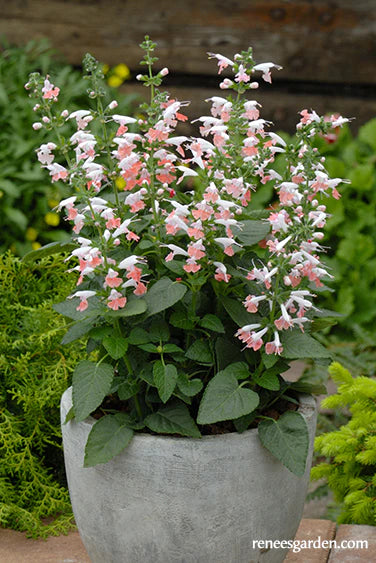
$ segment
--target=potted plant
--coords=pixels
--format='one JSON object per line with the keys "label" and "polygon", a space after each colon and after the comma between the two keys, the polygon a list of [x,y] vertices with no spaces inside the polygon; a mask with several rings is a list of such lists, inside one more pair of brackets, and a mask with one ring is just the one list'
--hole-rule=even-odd
{"label": "potted plant", "polygon": [[[146,73],[137,76],[150,90],[150,102],[141,105],[138,118],[115,114],[117,102],[103,103],[101,66],[88,54],[83,61],[91,97],[97,108],[54,113],[60,89],[41,75],[32,74],[26,87],[37,100],[35,110],[42,115],[33,128],[46,127],[55,133],[55,139],[37,149],[37,157],[54,181],[61,180],[72,186],[72,196],[60,202],[73,226],[72,270],[77,274],[77,291],[55,308],[72,320],[64,342],[88,335],[87,354],[74,371],[72,388],[62,398],[62,425],[67,475],[75,517],[86,548],[94,562],[228,562],[281,561],[300,521],[307,486],[315,422],[314,399],[299,393],[316,391],[309,383],[290,383],[282,377],[292,358],[328,357],[327,351],[308,333],[322,314],[313,304],[314,292],[329,275],[320,259],[322,232],[326,219],[325,198],[339,195],[336,189],[341,180],[328,178],[321,155],[310,144],[315,134],[325,134],[348,120],[339,117],[321,118],[313,111],[302,110],[295,145],[287,145],[280,136],[267,130],[269,123],[259,117],[259,104],[244,95],[258,87],[257,72],[269,83],[273,63],[254,64],[251,48],[229,59],[218,54],[209,54],[219,64],[219,73],[227,68],[235,74],[219,85],[231,95],[211,97],[210,115],[199,117],[200,135],[193,138],[175,133],[176,126],[187,119],[183,113],[185,105],[158,89],[168,69],[153,73],[155,45],[147,36],[142,44]],[[274,182],[278,199],[273,209],[252,211],[249,203],[259,182]],[[284,540],[279,549],[261,549],[256,540]],[[272,169],[276,153],[286,154],[283,174]],[[67,138],[60,133],[66,121],[76,123],[76,132]],[[43,252],[60,249],[58,244]],[[55,153],[65,158],[56,162]]]}

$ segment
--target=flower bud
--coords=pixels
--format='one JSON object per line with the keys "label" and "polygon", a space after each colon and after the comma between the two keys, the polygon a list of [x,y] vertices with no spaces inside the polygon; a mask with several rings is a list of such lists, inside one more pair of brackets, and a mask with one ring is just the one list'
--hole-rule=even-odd
{"label": "flower bud", "polygon": [[143,79],[143,75],[142,74],[138,74],[137,76],[136,74],[136,80],[141,81]]}
{"label": "flower bud", "polygon": [[169,74],[169,71],[167,67],[165,67],[160,71],[160,75],[163,76],[165,76]]}
{"label": "flower bud", "polygon": [[69,113],[70,112],[66,109],[61,112],[61,116],[65,118],[68,117]]}
{"label": "flower bud", "polygon": [[43,116],[42,119],[43,122],[46,123],[50,123],[50,120],[47,116]]}
{"label": "flower bud", "polygon": [[33,108],[33,111],[36,111],[40,109],[40,104],[36,104]]}
{"label": "flower bud", "polygon": [[112,109],[111,110],[116,108],[117,106],[118,108],[118,102],[115,100],[111,101],[111,102],[108,107],[110,108],[108,109]]}
{"label": "flower bud", "polygon": [[255,81],[253,82],[251,82],[249,86],[250,86],[251,89],[257,89],[259,87],[259,83]]}
{"label": "flower bud", "polygon": [[34,122],[32,125],[32,126],[34,130],[38,130],[42,128],[43,126],[43,124],[39,122]]}
{"label": "flower bud", "polygon": [[230,79],[226,78],[220,83],[219,87],[222,89],[230,89],[233,84],[233,83]]}
{"label": "flower bud", "polygon": [[164,190],[163,188],[159,188],[156,193],[157,193],[157,196],[162,196],[164,194]]}

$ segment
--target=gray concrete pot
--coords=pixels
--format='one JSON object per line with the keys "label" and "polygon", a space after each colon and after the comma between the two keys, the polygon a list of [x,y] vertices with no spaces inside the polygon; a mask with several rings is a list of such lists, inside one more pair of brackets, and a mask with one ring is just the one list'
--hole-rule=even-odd
{"label": "gray concrete pot", "polygon": [[[306,395],[301,397],[301,412],[306,418],[310,431],[311,443],[306,472],[303,477],[295,477],[261,445],[256,430],[249,430],[241,434],[233,433],[196,439],[136,434],[128,448],[108,463],[89,468],[83,468],[84,450],[87,437],[94,422],[92,418],[80,423],[72,421],[62,426],[65,460],[70,495],[77,524],[84,544],[93,563],[223,563],[282,562],[286,554],[284,549],[261,550],[253,546],[253,540],[293,540],[300,521],[308,484],[316,420],[315,400]],[[61,415],[63,422],[71,406],[71,388],[62,396]]]}

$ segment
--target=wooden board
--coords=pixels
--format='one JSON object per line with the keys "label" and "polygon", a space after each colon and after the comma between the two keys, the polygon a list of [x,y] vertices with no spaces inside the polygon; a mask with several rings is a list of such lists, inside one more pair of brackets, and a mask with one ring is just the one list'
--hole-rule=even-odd
{"label": "wooden board", "polygon": [[55,46],[63,52],[71,63],[79,64],[85,52],[90,51],[101,60],[110,64],[124,62],[133,69],[137,68],[140,55],[138,45],[146,33],[158,42],[161,66],[168,66],[176,72],[214,75],[216,71],[215,62],[207,60],[206,51],[214,51],[230,56],[252,44],[257,62],[273,61],[283,65],[284,69],[278,73],[278,80],[300,80],[330,83],[376,83],[376,11],[375,0],[308,1],[298,0],[195,0],[188,2],[183,0],[50,0],[0,0],[0,32],[19,45],[30,39],[41,36],[49,37]]}

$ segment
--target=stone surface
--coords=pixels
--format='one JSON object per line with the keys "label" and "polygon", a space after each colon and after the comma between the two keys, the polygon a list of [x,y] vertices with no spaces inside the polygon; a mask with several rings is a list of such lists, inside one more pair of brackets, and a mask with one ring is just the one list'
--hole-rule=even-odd
{"label": "stone surface", "polygon": [[41,539],[39,540],[28,539],[24,533],[14,531],[0,528],[0,563],[91,563],[78,532],[71,532],[66,536],[50,537],[46,540]]}
{"label": "stone surface", "polygon": [[[94,422],[89,420],[78,424],[72,421],[62,427],[68,480],[74,513],[84,543],[93,563],[267,563],[283,562],[285,551],[273,550],[262,552],[252,548],[252,540],[293,540],[301,518],[309,475],[310,461],[303,477],[296,477],[262,447],[256,430],[219,436],[206,436],[201,439],[188,439],[138,434],[123,452],[107,464],[85,469],[83,465],[84,444]],[[312,452],[315,421],[315,403],[309,396],[302,402],[302,411],[310,427]],[[71,406],[70,390],[64,394],[62,405],[62,421]]]}

